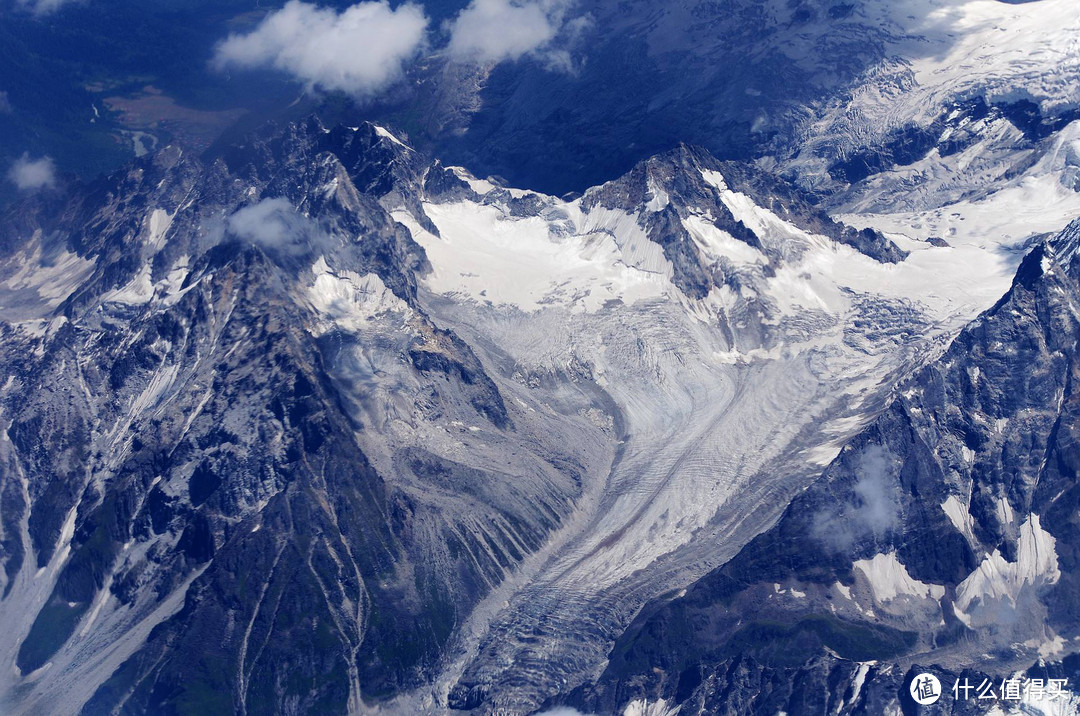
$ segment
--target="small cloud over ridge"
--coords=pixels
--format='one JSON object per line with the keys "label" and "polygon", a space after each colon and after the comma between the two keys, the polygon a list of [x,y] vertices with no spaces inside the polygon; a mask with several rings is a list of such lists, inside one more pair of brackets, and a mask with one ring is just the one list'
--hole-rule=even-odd
{"label": "small cloud over ridge", "polygon": [[837,550],[847,550],[864,539],[880,539],[901,525],[902,500],[899,479],[900,460],[887,448],[880,445],[869,445],[859,454],[855,472],[857,480],[853,488],[853,500],[849,503],[841,503],[830,507],[815,515],[813,525],[814,536]]}
{"label": "small cloud over ridge", "polygon": [[282,257],[297,257],[321,250],[328,250],[332,244],[332,238],[322,231],[314,221],[298,212],[286,198],[270,198],[240,209],[228,218],[227,227],[229,234],[240,240],[259,245],[272,254]]}
{"label": "small cloud over ridge", "polygon": [[569,0],[474,0],[448,25],[450,40],[447,49],[452,57],[465,61],[492,62],[512,61],[545,48],[563,29]]}
{"label": "small cloud over ridge", "polygon": [[31,10],[34,14],[41,15],[49,14],[56,11],[62,6],[79,0],[17,0],[18,4]]}
{"label": "small cloud over ridge", "polygon": [[418,53],[425,43],[429,21],[420,5],[406,3],[393,10],[385,0],[358,3],[340,12],[297,0],[291,0],[280,9],[270,14],[250,33],[231,35],[217,47],[213,63],[219,68],[272,68],[286,72],[307,85],[309,89],[339,90],[358,97],[371,96],[402,77],[404,63]]}
{"label": "small cloud over ridge", "polygon": [[21,191],[32,191],[55,186],[56,182],[56,174],[55,163],[50,157],[46,156],[36,159],[30,159],[29,154],[25,153],[21,157],[13,162],[7,174],[8,179],[16,185]]}

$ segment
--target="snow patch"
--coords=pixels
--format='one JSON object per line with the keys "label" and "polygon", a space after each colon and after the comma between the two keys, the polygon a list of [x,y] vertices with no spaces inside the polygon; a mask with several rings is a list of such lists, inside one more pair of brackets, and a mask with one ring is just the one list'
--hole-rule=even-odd
{"label": "snow patch", "polygon": [[585,234],[557,232],[541,217],[516,218],[504,215],[497,207],[460,202],[449,204],[425,204],[425,211],[439,229],[440,238],[420,228],[405,212],[395,212],[393,217],[408,228],[427,253],[434,270],[425,279],[430,289],[439,294],[464,296],[481,303],[515,307],[532,313],[546,307],[560,306],[593,313],[610,300],[619,299],[626,303],[668,295],[670,288],[666,275],[647,272],[627,264],[618,244],[610,234],[599,232]]}
{"label": "snow patch", "polygon": [[965,505],[960,500],[956,495],[950,495],[941,506],[955,528],[971,541],[974,541],[973,520]]}
{"label": "snow patch", "polygon": [[1000,522],[1004,525],[1011,525],[1014,521],[1014,515],[1012,507],[1007,498],[1003,496],[997,499],[996,513]]}
{"label": "snow patch", "polygon": [[158,208],[153,210],[150,214],[148,220],[148,235],[146,241],[147,246],[154,250],[160,250],[165,244],[165,237],[172,224],[175,215],[163,209]]}
{"label": "snow patch", "polygon": [[807,597],[806,593],[799,590],[794,587],[786,588],[782,588],[780,584],[776,583],[774,585],[774,592],[781,595],[791,594],[790,595],[800,599]]}
{"label": "snow patch", "polygon": [[883,604],[894,600],[903,595],[926,599],[931,598],[937,600],[944,596],[946,590],[943,586],[923,583],[912,578],[903,564],[899,560],[895,551],[887,554],[879,554],[869,560],[859,560],[854,563],[854,567],[864,573],[871,587],[876,601]]}
{"label": "snow patch", "polygon": [[[853,677],[851,690],[852,694],[850,702],[853,706],[857,703],[870,668],[877,663],[873,661],[868,662],[860,662]],[[836,710],[836,713],[843,713],[844,707],[848,702],[846,700],[842,700],[839,706]]]}
{"label": "snow patch", "polygon": [[758,249],[734,238],[728,233],[719,229],[702,218],[697,216],[691,216],[683,220],[683,225],[693,239],[698,247],[705,255],[715,259],[723,257],[738,263],[749,264],[766,264],[769,260]]}
{"label": "snow patch", "polygon": [[647,699],[631,701],[623,711],[622,716],[678,716],[681,710],[681,706],[670,707],[665,699],[660,699],[652,701]]}
{"label": "snow patch", "polygon": [[12,258],[12,263],[18,267],[14,273],[0,283],[0,302],[6,303],[6,297],[2,294],[9,292],[33,291],[46,305],[49,310],[66,300],[91,273],[95,263],[67,250],[47,259],[43,255],[40,244],[37,244],[32,251],[21,253]]}
{"label": "snow patch", "polygon": [[1049,660],[1056,658],[1060,658],[1063,654],[1067,645],[1066,639],[1054,633],[1052,637],[1035,638],[1024,642],[1024,646],[1036,650],[1041,658]]}
{"label": "snow patch", "polygon": [[984,559],[980,566],[958,585],[956,592],[955,611],[958,617],[969,628],[997,622],[998,611],[992,608],[993,603],[1002,603],[1015,609],[1022,592],[1029,587],[1038,587],[1056,584],[1060,577],[1054,537],[1042,529],[1039,515],[1031,515],[1020,527],[1016,562],[1008,562],[998,550]]}
{"label": "snow patch", "polygon": [[134,401],[130,410],[130,414],[137,415],[158,405],[166,393],[174,383],[179,371],[179,365],[172,365],[159,369],[153,376],[143,391]]}
{"label": "snow patch", "polygon": [[360,332],[372,319],[389,312],[399,312],[406,315],[411,313],[411,308],[389,290],[376,274],[370,273],[362,276],[349,270],[332,270],[322,256],[311,267],[316,279],[306,290],[306,298],[324,320],[318,329],[320,334],[334,327],[353,333]]}
{"label": "snow patch", "polygon": [[412,151],[411,148],[399,139],[392,133],[386,129],[378,125],[373,125],[375,131],[378,135],[387,139],[399,146],[408,150]]}
{"label": "snow patch", "polygon": [[183,284],[189,273],[190,256],[183,255],[175,263],[165,278],[158,282],[157,286],[158,294],[165,305],[173,305],[193,286],[183,289]]}
{"label": "snow patch", "polygon": [[670,204],[670,196],[655,180],[651,175],[647,181],[650,197],[649,201],[644,208],[651,212],[658,212],[662,210]]}
{"label": "snow patch", "polygon": [[[1080,34],[1080,18],[1073,0],[1042,0],[1037,3],[1014,4],[981,0],[944,3],[934,0],[896,0],[879,4],[890,19],[919,33],[919,41],[911,41],[910,54],[917,87],[897,98],[913,115],[945,92],[955,96],[981,94],[991,103],[1031,99],[1041,104],[1044,111],[1080,103],[1080,86],[1068,79],[1080,75],[1080,55],[1075,38]],[[921,18],[921,26],[912,27],[912,18]]]}
{"label": "snow patch", "polygon": [[115,303],[129,305],[141,305],[147,303],[153,298],[154,288],[151,282],[151,263],[146,261],[132,280],[123,287],[103,293],[100,299],[102,303]]}

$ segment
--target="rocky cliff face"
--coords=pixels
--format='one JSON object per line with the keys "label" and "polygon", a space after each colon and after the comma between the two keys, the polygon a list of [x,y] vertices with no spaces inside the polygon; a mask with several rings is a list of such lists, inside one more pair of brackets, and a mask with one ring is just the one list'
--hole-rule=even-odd
{"label": "rocky cliff face", "polygon": [[[1000,678],[1035,665],[1031,674],[1046,674],[1040,663],[1068,653],[1080,630],[1076,616],[1077,502],[1077,339],[1080,335],[1080,265],[1077,261],[1080,222],[1033,250],[1020,266],[1009,293],[961,333],[945,354],[899,387],[897,397],[881,415],[851,442],[808,490],[793,501],[777,525],[755,539],[730,562],[681,594],[646,607],[612,652],[597,686],[581,690],[576,705],[606,713],[643,699],[710,713],[876,713],[915,706],[905,692],[913,675],[930,668],[946,683],[975,673]],[[974,701],[955,703],[950,694],[941,706],[949,713],[979,712]]]}
{"label": "rocky cliff face", "polygon": [[[423,251],[377,201],[386,196],[407,207],[413,198],[392,192],[414,185],[410,152],[372,126],[328,131],[313,120],[239,147],[210,165],[168,150],[92,187],[33,227],[13,223],[4,281],[2,485],[4,658],[11,664],[4,707],[36,712],[341,710],[420,682],[464,613],[526,555],[537,549],[570,512],[590,456],[527,437],[542,429],[546,439],[568,430],[601,434],[589,424],[546,425],[559,411],[541,408],[541,418],[517,417],[476,356],[457,336],[434,325],[416,302],[417,274],[428,266]],[[474,454],[460,456],[445,448],[447,428],[467,435]],[[388,422],[406,424],[414,437],[398,445],[389,440]]]}

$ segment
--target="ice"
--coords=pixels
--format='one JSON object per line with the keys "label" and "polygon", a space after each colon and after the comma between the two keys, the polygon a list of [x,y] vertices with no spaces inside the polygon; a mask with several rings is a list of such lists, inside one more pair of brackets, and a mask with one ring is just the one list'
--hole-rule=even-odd
{"label": "ice", "polygon": [[1003,496],[997,499],[996,513],[1001,524],[1005,526],[1013,524],[1014,514],[1011,506],[1007,498]]}
{"label": "ice", "polygon": [[980,626],[994,623],[1000,618],[993,604],[1000,603],[1015,608],[1025,589],[1055,584],[1060,577],[1054,537],[1042,529],[1039,515],[1030,515],[1020,527],[1016,562],[1008,562],[998,549],[986,557],[976,570],[969,575],[957,588],[955,610],[958,618],[970,627]]}
{"label": "ice", "polygon": [[129,412],[134,415],[140,414],[147,410],[156,406],[173,385],[179,372],[179,365],[161,366],[153,375],[143,391],[134,401]]}
{"label": "ice", "polygon": [[152,211],[149,216],[148,221],[148,235],[146,241],[147,246],[153,250],[158,250],[165,245],[165,238],[167,233],[171,226],[175,214],[170,214],[167,210],[158,208]]}
{"label": "ice", "polygon": [[[970,242],[943,248],[912,242],[900,242],[901,247],[912,252],[908,259],[898,264],[880,264],[852,249],[806,233],[769,211],[755,205],[749,197],[730,191],[718,173],[707,171],[702,176],[721,191],[725,202],[735,217],[776,244],[800,242],[808,251],[801,261],[791,261],[779,269],[770,284],[770,294],[787,314],[801,308],[820,308],[833,313],[841,311],[846,303],[845,289],[911,300],[925,306],[932,315],[959,317],[965,321],[990,305],[1007,290],[1020,257],[1003,256],[994,233],[985,231],[988,221],[973,228]],[[903,231],[918,223],[909,214],[895,216],[892,223],[879,216],[847,215],[840,218],[857,227],[872,226],[893,232],[901,240]],[[1059,228],[1066,223],[1064,216],[1056,220],[1040,217],[1048,228]],[[1080,215],[1080,197],[1074,203]],[[1014,210],[1012,220],[1019,221]],[[1001,215],[1008,213],[1002,206]]]}
{"label": "ice", "polygon": [[189,268],[190,256],[184,255],[177,260],[164,278],[156,286],[158,294],[165,305],[172,305],[182,297],[193,286],[183,289],[183,283],[189,274]]}
{"label": "ice", "polygon": [[[873,68],[851,94],[835,102],[806,133],[812,138],[836,138],[862,147],[882,140],[891,131],[914,124],[926,127],[938,117],[951,101],[983,97],[990,103],[1029,100],[1038,104],[1044,113],[1080,104],[1080,47],[1076,41],[1080,24],[1073,0],[1043,0],[1026,3],[1009,3],[990,0],[878,0],[864,4],[858,11],[867,24],[885,29],[891,35],[886,52],[890,59]],[[807,146],[802,155],[809,157],[814,153]]]}
{"label": "ice", "polygon": [[707,255],[716,258],[724,257],[739,263],[754,263],[763,264],[768,263],[768,259],[758,249],[736,239],[726,232],[717,228],[700,217],[694,216],[684,220],[683,225],[694,239],[699,248]]}
{"label": "ice", "polygon": [[973,528],[973,520],[966,507],[956,495],[950,495],[941,506],[944,511],[956,529],[970,541],[975,542]]}
{"label": "ice", "polygon": [[662,699],[655,700],[643,699],[631,701],[624,709],[621,716],[678,716],[681,710],[681,706],[669,706],[666,700]]}
{"label": "ice", "polygon": [[[642,227],[649,210],[584,209],[582,204],[545,196],[538,216],[514,217],[494,199],[423,205],[440,234],[426,233],[406,211],[394,215],[424,248],[433,268],[422,280],[422,300],[439,324],[450,326],[494,365],[510,365],[524,374],[559,375],[569,365],[583,365],[618,410],[619,458],[608,473],[591,475],[575,512],[541,564],[505,584],[472,614],[462,630],[466,646],[439,678],[439,692],[448,691],[479,648],[486,673],[517,662],[515,679],[573,678],[550,670],[523,673],[521,663],[546,657],[534,652],[535,633],[566,632],[562,663],[579,664],[606,656],[602,633],[618,634],[638,601],[687,584],[728,559],[750,534],[744,529],[751,519],[762,525],[787,503],[776,496],[810,480],[873,415],[898,372],[992,305],[1008,289],[1019,258],[990,241],[941,248],[910,239],[908,260],[885,265],[846,245],[807,232],[727,188],[720,175],[707,175],[733,213],[756,231],[765,247],[779,256],[770,275],[758,269],[764,254],[713,227],[706,208],[692,209],[683,224],[703,257],[756,273],[754,283],[715,286],[703,300],[691,299],[672,284],[673,270],[661,247],[648,239]],[[892,554],[865,561],[864,569],[880,600],[919,599],[937,622],[944,587],[915,581]],[[760,315],[746,309],[751,304],[768,308]]]}
{"label": "ice", "polygon": [[880,3],[877,9],[898,25],[920,36],[919,40],[901,41],[899,49],[909,56],[918,88],[903,94],[904,106],[912,109],[945,92],[958,96],[984,93],[989,101],[1013,101],[1017,99],[1032,99],[1048,110],[1065,105],[1074,106],[1080,102],[1080,86],[1069,80],[1080,74],[1080,51],[1076,39],[1080,30],[1080,17],[1072,0],[1041,0],[1037,3],[1006,3],[989,0],[969,0],[960,3],[947,0],[902,0]]}
{"label": "ice", "polygon": [[[1043,689],[1022,689],[1020,702],[995,703],[994,708],[988,712],[989,716],[996,716],[1006,713],[1010,716],[1074,716],[1080,712],[1080,696],[1065,685],[1060,694],[1051,694],[1044,679]],[[1011,678],[1018,679],[1023,684],[1028,683],[1029,676],[1021,672],[1013,674]],[[1002,706],[1007,707],[1008,711],[1003,710]]]}
{"label": "ice", "polygon": [[122,287],[102,294],[100,300],[104,303],[116,303],[128,305],[141,305],[147,303],[153,298],[154,288],[151,282],[151,265],[148,260],[142,266],[137,274],[129,283]]}
{"label": "ice", "polygon": [[26,249],[13,256],[10,260],[0,265],[0,316],[8,320],[21,320],[26,318],[44,316],[70,296],[93,271],[95,263],[67,250],[62,250],[52,255],[46,256],[43,251],[40,236],[35,236]]}
{"label": "ice", "polygon": [[650,201],[645,205],[645,210],[651,212],[658,212],[662,210],[670,204],[670,198],[667,192],[657,182],[651,175],[647,180],[650,196]]}
{"label": "ice", "polygon": [[622,252],[610,234],[600,232],[559,235],[540,217],[515,218],[507,216],[497,207],[461,202],[453,204],[425,204],[425,211],[439,229],[439,238],[424,231],[403,212],[395,212],[395,218],[411,228],[416,239],[424,248],[434,268],[426,283],[434,292],[470,298],[479,302],[515,307],[525,311],[537,311],[546,306],[560,305],[586,311],[596,311],[612,298],[631,303],[637,300],[663,297],[671,290],[667,276],[638,269],[623,261]]}
{"label": "ice", "polygon": [[392,133],[388,130],[378,125],[372,125],[378,135],[387,139],[388,139],[397,145],[408,150],[412,151],[411,147],[407,145],[399,139]]}
{"label": "ice", "polygon": [[598,206],[586,213],[582,211],[579,202],[563,205],[558,207],[569,216],[579,234],[586,235],[597,233],[610,235],[618,247],[621,260],[627,265],[641,271],[671,277],[671,267],[660,246],[648,238],[639,223],[637,215],[622,210],[610,209]]}
{"label": "ice", "polygon": [[[934,236],[943,238],[957,250],[979,249],[986,251],[1018,245],[1031,236],[1058,232],[1080,214],[1080,193],[1062,185],[1059,172],[1048,169],[1044,172],[1033,172],[982,197],[960,201],[930,210],[889,214],[843,214],[840,219],[858,227],[873,226],[902,241],[906,238],[920,242]],[[900,243],[902,248],[911,250],[920,248],[917,243]]]}
{"label": "ice", "polygon": [[858,703],[861,692],[870,669],[877,662],[860,662],[852,681],[850,701],[847,699],[842,700],[835,712],[839,714],[844,712],[844,706],[850,702],[853,706]]}
{"label": "ice", "polygon": [[[425,211],[440,230],[440,238],[425,231],[402,210],[394,217],[409,228],[428,254],[435,271],[425,282],[435,293],[466,298],[482,303],[534,312],[544,307],[571,306],[576,310],[595,311],[614,298],[626,302],[673,297],[672,270],[660,247],[647,239],[633,215],[603,208],[584,213],[577,202],[563,204],[549,197],[559,217],[569,217],[569,221],[510,217],[497,207],[466,202],[425,205]],[[911,301],[925,306],[930,314],[944,318],[952,329],[993,303],[1008,287],[1020,255],[1003,255],[997,244],[980,232],[980,241],[943,248],[920,243],[910,247],[912,255],[901,264],[881,264],[853,249],[807,233],[755,204],[747,196],[723,189],[724,198],[737,218],[756,230],[766,243],[781,247],[789,256],[793,245],[802,245],[804,254],[780,265],[768,283],[768,297],[782,314],[797,314],[808,308],[841,315],[849,309],[851,291]],[[764,256],[755,248],[734,239],[699,217],[690,217],[683,223],[705,255],[739,264],[765,263]],[[724,286],[706,301],[725,309],[740,297],[726,295]],[[862,224],[888,224],[881,217],[860,217]],[[720,176],[705,171],[707,179],[719,187],[724,186]]]}
{"label": "ice", "polygon": [[491,192],[497,188],[492,182],[474,177],[472,174],[462,167],[453,166],[448,168],[459,178],[467,183],[474,192],[482,196]]}
{"label": "ice", "polygon": [[358,332],[379,315],[390,312],[396,312],[406,316],[411,314],[411,309],[388,289],[377,275],[370,273],[362,276],[354,272],[346,270],[335,271],[331,269],[324,258],[320,257],[312,267],[314,282],[307,288],[306,295],[309,304],[325,319],[317,331],[322,332],[331,328],[339,328],[349,332]]}
{"label": "ice", "polygon": [[854,568],[860,570],[866,577],[872,589],[876,601],[884,604],[904,595],[925,599],[939,600],[945,595],[945,588],[940,585],[926,584],[912,578],[905,567],[899,560],[895,551],[885,554],[878,554],[869,560],[859,560],[854,563]]}

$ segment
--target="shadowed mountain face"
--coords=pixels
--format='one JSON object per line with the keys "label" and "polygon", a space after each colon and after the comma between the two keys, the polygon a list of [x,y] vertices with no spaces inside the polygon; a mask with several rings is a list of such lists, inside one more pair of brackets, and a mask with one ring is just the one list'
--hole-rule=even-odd
{"label": "shadowed mountain face", "polygon": [[[417,86],[398,99],[404,108],[387,101],[389,115],[418,142],[435,146],[444,159],[548,193],[578,192],[627,171],[642,158],[668,150],[682,142],[701,145],[720,158],[780,165],[790,177],[826,196],[841,195],[870,176],[906,167],[919,172],[923,160],[956,154],[988,136],[1015,153],[1036,148],[1039,140],[1076,119],[1076,95],[1068,86],[1079,70],[1070,50],[1062,24],[1049,21],[1068,13],[1063,3],[1022,3],[1014,10],[911,0],[803,0],[760,2],[756,0],[652,2],[648,0],[585,0],[569,4],[567,24],[554,46],[515,62],[472,68],[435,56],[417,72]],[[1060,59],[1043,64],[1036,47],[1051,46]],[[1024,61],[1004,61],[1014,45],[1029,50]],[[976,49],[1001,43],[999,56]],[[1020,129],[1024,136],[1007,136],[1006,124]]]}
{"label": "shadowed mountain face", "polygon": [[[906,691],[912,677],[930,663],[947,689],[957,677],[1003,677],[1057,654],[1080,633],[1076,580],[1080,542],[1077,430],[1077,340],[1080,336],[1080,265],[1077,261],[1080,222],[1036,249],[1022,263],[1009,293],[961,333],[946,353],[897,388],[897,397],[876,420],[851,441],[808,491],[794,500],[776,526],[753,540],[731,561],[676,598],[647,606],[611,653],[609,663],[595,686],[580,690],[577,706],[608,713],[641,698],[709,713],[880,713],[892,708],[915,708]],[[978,713],[977,703],[949,703],[950,713]],[[1075,679],[1075,666],[1066,661],[1064,674]],[[1046,670],[1036,665],[1030,674],[1045,678]]]}
{"label": "shadowed mountain face", "polygon": [[859,21],[855,4],[810,1],[793,3],[729,2],[628,3],[599,0],[571,4],[575,28],[563,42],[570,66],[545,56],[473,70],[436,63],[412,103],[432,106],[418,126],[411,111],[400,118],[413,135],[435,137],[443,156],[485,174],[499,174],[514,184],[552,193],[579,191],[627,171],[642,158],[687,142],[702,145],[724,159],[756,158],[780,134],[790,141],[796,114],[853,81],[860,73],[885,58],[887,31]]}
{"label": "shadowed mountain face", "polygon": [[[416,303],[416,273],[427,266],[424,252],[375,200],[414,175],[409,153],[371,127],[329,132],[313,121],[241,147],[211,166],[165,151],[89,188],[29,228],[18,209],[10,229],[4,300],[2,489],[3,651],[16,676],[4,685],[6,707],[51,712],[276,710],[343,711],[352,699],[377,699],[420,680],[470,606],[559,525],[572,507],[589,454],[576,453],[591,437],[574,419],[542,430],[545,438],[577,430],[580,438],[541,444],[528,437],[559,411],[541,407],[541,417],[515,418],[477,357],[454,334],[434,326]],[[434,436],[402,445],[385,445],[376,415],[422,430],[456,422],[476,453],[453,455]]]}

